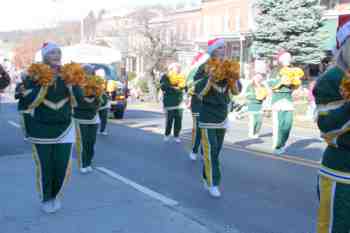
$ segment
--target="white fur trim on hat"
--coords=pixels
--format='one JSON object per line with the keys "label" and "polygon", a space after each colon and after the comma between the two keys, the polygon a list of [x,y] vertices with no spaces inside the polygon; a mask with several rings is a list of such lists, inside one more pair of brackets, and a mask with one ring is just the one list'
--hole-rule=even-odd
{"label": "white fur trim on hat", "polygon": [[182,66],[178,63],[171,63],[168,67],[168,71],[172,71],[174,69],[178,67],[180,67]]}
{"label": "white fur trim on hat", "polygon": [[292,58],[291,54],[287,52],[286,52],[282,53],[282,54],[278,56],[278,61],[281,62],[285,60],[286,59],[287,59],[291,60]]}
{"label": "white fur trim on hat", "polygon": [[219,48],[219,47],[223,47],[225,44],[225,43],[224,39],[220,38],[216,38],[218,39],[210,40],[208,43],[208,53],[211,55],[214,51],[215,50]]}
{"label": "white fur trim on hat", "polygon": [[348,22],[339,28],[336,35],[337,40],[340,46],[341,46],[350,35],[350,21]]}
{"label": "white fur trim on hat", "polygon": [[45,43],[43,47],[41,49],[41,53],[43,58],[51,51],[55,49],[60,49],[60,48],[57,44],[50,42],[46,43]]}

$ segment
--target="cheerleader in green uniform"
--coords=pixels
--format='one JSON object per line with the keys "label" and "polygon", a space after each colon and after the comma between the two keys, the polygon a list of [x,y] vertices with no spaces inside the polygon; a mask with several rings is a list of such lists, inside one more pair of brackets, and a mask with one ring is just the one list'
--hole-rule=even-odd
{"label": "cheerleader in green uniform", "polygon": [[180,143],[181,141],[179,136],[182,127],[183,107],[184,109],[183,102],[183,97],[185,86],[185,77],[180,74],[181,70],[180,64],[175,63],[169,66],[169,73],[162,76],[160,83],[163,94],[163,104],[166,114],[166,125],[164,141],[168,141],[173,128],[174,134],[175,142]]}
{"label": "cheerleader in green uniform", "polygon": [[31,92],[25,89],[28,89],[29,81],[29,79],[25,79],[25,76],[22,76],[22,81],[19,83],[17,85],[15,89],[15,99],[18,100],[17,109],[20,114],[21,126],[24,136],[24,140],[27,141],[27,133],[26,126],[27,128],[27,123],[26,123],[30,113],[31,112],[26,109],[29,107],[24,104],[24,97],[26,97]]}
{"label": "cheerleader in green uniform", "polygon": [[259,138],[259,134],[262,126],[263,114],[262,109],[263,101],[266,99],[267,95],[267,90],[264,86],[262,82],[263,81],[263,77],[259,74],[258,74],[254,76],[251,84],[249,84],[246,90],[246,94],[248,110],[249,118],[249,132],[248,136],[253,139]]}
{"label": "cheerleader in green uniform", "polygon": [[108,115],[110,107],[110,103],[107,95],[105,92],[101,95],[100,100],[100,106],[98,110],[99,115],[101,123],[100,122],[100,126],[99,133],[103,135],[108,135],[107,129],[106,128],[108,120]]}
{"label": "cheerleader in green uniform", "polygon": [[198,53],[193,62],[188,76],[187,79],[192,81],[190,82],[193,82],[189,85],[192,86],[189,91],[189,93],[191,97],[191,109],[193,122],[192,133],[192,148],[191,152],[189,156],[190,160],[194,161],[197,159],[200,147],[201,136],[199,125],[199,117],[200,113],[201,101],[194,93],[194,88],[193,86],[204,76],[205,72],[204,68],[206,68],[204,64],[208,61],[209,57],[210,56],[206,53]]}
{"label": "cheerleader in green uniform", "polygon": [[[289,71],[293,69],[290,66],[292,59],[292,57],[290,53],[283,51],[277,57],[280,66],[274,74],[274,76],[268,81],[268,85],[272,93],[271,100],[273,116],[273,149],[275,154],[279,155],[284,153],[286,144],[290,134],[293,123],[294,106],[292,96],[293,91],[298,88],[301,84],[300,79],[289,76]],[[288,73],[285,76],[284,73]]]}
{"label": "cheerleader in green uniform", "polygon": [[[203,170],[203,179],[205,187],[213,197],[220,197],[221,193],[219,188],[221,181],[221,175],[219,157],[224,141],[225,134],[228,127],[228,106],[230,102],[230,96],[238,94],[241,88],[240,87],[239,82],[229,83],[229,80],[225,78],[220,80],[216,80],[210,71],[206,70],[200,80],[195,87],[195,94],[201,101],[199,120],[199,127],[201,131],[201,145],[203,149],[203,159],[204,163]],[[216,39],[208,42],[209,47],[208,52],[211,56],[211,58],[222,61],[225,53],[223,39]],[[239,76],[239,67],[236,75]],[[207,66],[212,59],[210,59],[206,65]]]}
{"label": "cheerleader in green uniform", "polygon": [[318,186],[320,202],[318,213],[317,233],[346,233],[350,232],[350,223],[349,219],[350,213],[350,119],[350,76],[349,72],[350,66],[350,15],[343,15],[339,17],[339,24],[337,38],[339,49],[339,54],[337,58],[336,65],[328,70],[317,82],[313,90],[314,95],[317,108],[317,123],[323,137],[328,145],[324,152],[319,173]]}
{"label": "cheerleader in green uniform", "polygon": [[95,147],[97,135],[98,126],[100,122],[100,119],[98,115],[98,111],[100,104],[100,99],[96,92],[96,86],[92,85],[98,84],[92,79],[98,79],[98,77],[91,75],[89,67],[85,66],[84,68],[87,74],[87,83],[84,88],[76,87],[73,88],[74,97],[77,104],[74,108],[74,117],[76,129],[76,146],[78,161],[78,166],[81,173],[88,173],[94,171],[91,165],[95,154]]}
{"label": "cheerleader in green uniform", "polygon": [[[28,113],[26,116],[26,131],[28,140],[33,144],[33,156],[36,166],[37,186],[42,202],[42,209],[47,213],[51,213],[55,212],[61,208],[61,204],[60,199],[64,184],[66,183],[71,172],[71,160],[72,146],[75,141],[75,129],[72,120],[72,96],[68,85],[66,85],[59,73],[61,62],[61,50],[55,43],[46,43],[41,50],[44,63],[49,66],[49,71],[39,72],[39,74],[26,77],[25,85],[20,89],[21,101],[21,105],[20,109],[25,109]],[[37,78],[47,77],[50,70],[53,72],[53,79],[46,85],[40,85]],[[43,67],[45,65],[37,65],[38,66]]]}

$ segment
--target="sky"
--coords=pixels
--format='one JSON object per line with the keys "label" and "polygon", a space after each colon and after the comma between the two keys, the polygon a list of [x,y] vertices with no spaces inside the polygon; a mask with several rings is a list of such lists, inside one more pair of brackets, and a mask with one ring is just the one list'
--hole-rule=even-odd
{"label": "sky", "polygon": [[47,27],[53,26],[55,22],[66,20],[75,20],[80,19],[86,15],[91,10],[97,11],[103,8],[106,9],[117,9],[121,6],[123,6],[127,3],[133,5],[148,5],[156,3],[169,4],[175,4],[179,2],[184,2],[184,0],[4,0],[1,6],[0,23],[0,31],[20,30],[27,29]]}

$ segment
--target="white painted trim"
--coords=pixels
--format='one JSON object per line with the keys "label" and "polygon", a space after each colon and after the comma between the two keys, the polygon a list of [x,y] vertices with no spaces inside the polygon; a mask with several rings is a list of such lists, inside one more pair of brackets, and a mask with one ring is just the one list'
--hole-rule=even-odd
{"label": "white painted trim", "polygon": [[8,121],[9,124],[17,128],[21,128],[21,126],[13,121]]}
{"label": "white painted trim", "polygon": [[103,167],[98,167],[95,169],[102,173],[120,181],[125,184],[130,186],[140,192],[154,199],[159,201],[168,206],[176,206],[180,203],[163,195],[137,183],[126,178],[110,170]]}

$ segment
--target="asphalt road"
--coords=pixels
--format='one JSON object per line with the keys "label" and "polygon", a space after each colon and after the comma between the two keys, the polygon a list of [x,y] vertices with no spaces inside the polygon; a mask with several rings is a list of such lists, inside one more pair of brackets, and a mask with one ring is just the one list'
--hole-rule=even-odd
{"label": "asphalt road", "polygon": [[[288,155],[281,157],[276,157],[263,152],[256,152],[243,145],[237,144],[234,132],[242,138],[237,138],[238,142],[242,142],[247,129],[243,124],[235,124],[228,136],[233,140],[228,140],[221,156],[223,178],[222,187],[223,195],[221,199],[212,199],[204,189],[201,182],[201,161],[192,162],[188,160],[189,144],[188,138],[191,122],[188,113],[184,120],[184,128],[183,141],[180,145],[173,142],[164,143],[161,135],[164,119],[162,113],[134,109],[127,112],[125,121],[112,121],[109,125],[109,136],[99,136],[96,149],[95,166],[108,169],[139,184],[178,202],[176,206],[168,207],[204,225],[214,232],[227,233],[235,232],[250,233],[304,233],[315,232],[315,224],[317,212],[316,182],[317,178],[317,162],[320,157],[323,144],[317,141],[317,133],[313,131],[297,132],[292,138],[292,143],[288,150]],[[23,141],[20,129],[15,126],[19,121],[14,105],[2,105],[0,115],[0,156],[8,156],[30,152],[30,145]],[[305,146],[300,146],[300,140],[312,140]],[[259,144],[268,145],[268,139]],[[264,129],[269,135],[269,127]]]}

